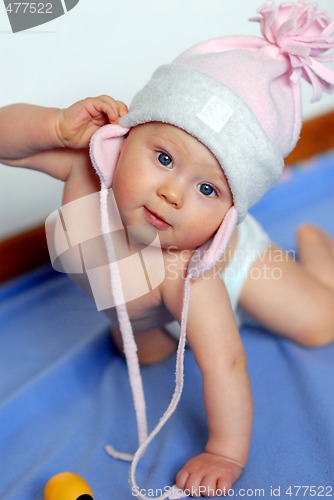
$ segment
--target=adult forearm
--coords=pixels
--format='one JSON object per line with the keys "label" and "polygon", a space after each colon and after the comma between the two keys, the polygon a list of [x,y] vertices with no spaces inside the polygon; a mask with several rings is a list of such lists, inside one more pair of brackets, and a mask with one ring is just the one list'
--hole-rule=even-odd
{"label": "adult forearm", "polygon": [[13,160],[27,157],[39,152],[63,146],[57,132],[57,125],[59,110],[56,108],[50,108],[26,104],[13,104],[0,109],[0,158],[3,159]]}

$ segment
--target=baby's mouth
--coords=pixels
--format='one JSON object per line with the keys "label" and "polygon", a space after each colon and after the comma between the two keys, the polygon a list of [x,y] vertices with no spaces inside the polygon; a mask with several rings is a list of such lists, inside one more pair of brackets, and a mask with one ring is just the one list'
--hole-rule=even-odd
{"label": "baby's mouth", "polygon": [[147,221],[155,227],[161,230],[170,228],[171,226],[163,217],[156,213],[152,211],[151,211],[144,206],[144,215]]}

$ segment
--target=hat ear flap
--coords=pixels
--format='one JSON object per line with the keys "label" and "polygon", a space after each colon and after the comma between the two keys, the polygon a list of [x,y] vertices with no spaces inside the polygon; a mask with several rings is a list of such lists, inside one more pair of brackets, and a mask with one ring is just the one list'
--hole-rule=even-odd
{"label": "hat ear flap", "polygon": [[93,135],[90,142],[90,155],[93,166],[99,177],[102,186],[107,188],[111,187],[114,173],[125,137],[129,130],[129,129],[117,124],[108,124],[97,130]]}
{"label": "hat ear flap", "polygon": [[238,219],[238,213],[234,205],[227,211],[227,212],[221,225],[212,239],[197,249],[198,253],[194,252],[194,253],[190,260],[188,268],[188,274],[193,278],[197,278],[213,267],[219,260],[226,249],[232,235],[237,225]]}

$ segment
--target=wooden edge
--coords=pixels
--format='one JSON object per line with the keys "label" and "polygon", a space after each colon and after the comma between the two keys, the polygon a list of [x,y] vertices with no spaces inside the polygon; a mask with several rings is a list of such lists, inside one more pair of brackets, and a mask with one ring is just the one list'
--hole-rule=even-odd
{"label": "wooden edge", "polygon": [[26,231],[0,242],[0,283],[4,282],[43,264],[50,263],[50,259],[46,239],[44,224]]}
{"label": "wooden edge", "polygon": [[323,151],[334,148],[334,110],[304,122],[300,138],[295,149],[292,152],[285,160],[285,165],[292,165],[322,152]]}
{"label": "wooden edge", "polygon": [[[41,225],[0,242],[0,282],[3,282],[30,270],[42,264],[50,262],[46,241],[44,225]],[[328,149],[334,148],[334,110],[318,117],[309,120],[304,123],[300,139],[295,149],[286,159],[286,165],[291,165],[306,159]]]}

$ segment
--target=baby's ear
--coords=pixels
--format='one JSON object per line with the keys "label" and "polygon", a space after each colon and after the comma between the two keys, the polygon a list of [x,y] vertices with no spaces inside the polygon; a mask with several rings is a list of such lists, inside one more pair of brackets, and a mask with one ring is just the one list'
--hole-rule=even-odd
{"label": "baby's ear", "polygon": [[112,183],[113,177],[121,150],[125,137],[129,130],[129,129],[117,124],[108,124],[97,130],[93,135],[90,142],[90,155],[93,166],[100,178],[101,184],[105,187],[109,188]]}

